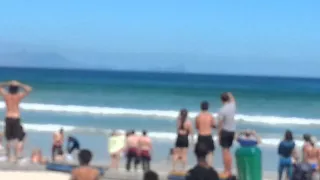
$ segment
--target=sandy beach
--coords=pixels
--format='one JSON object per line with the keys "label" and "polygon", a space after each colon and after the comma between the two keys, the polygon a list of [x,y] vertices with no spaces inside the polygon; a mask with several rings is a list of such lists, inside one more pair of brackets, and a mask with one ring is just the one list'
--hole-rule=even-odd
{"label": "sandy beach", "polygon": [[44,180],[42,179],[51,180],[69,180],[70,178],[71,177],[67,174],[60,173],[54,172],[48,172],[30,171],[0,171],[0,178],[3,179],[10,179],[17,180],[21,179],[28,180]]}

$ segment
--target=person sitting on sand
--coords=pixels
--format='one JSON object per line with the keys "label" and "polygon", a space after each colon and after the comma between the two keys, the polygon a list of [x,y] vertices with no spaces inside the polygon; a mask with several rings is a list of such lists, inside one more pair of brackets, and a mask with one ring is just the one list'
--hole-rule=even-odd
{"label": "person sitting on sand", "polygon": [[46,164],[47,162],[47,160],[43,157],[42,152],[40,149],[34,149],[32,152],[31,159],[31,163],[36,164]]}
{"label": "person sitting on sand", "polygon": [[247,130],[246,131],[240,132],[236,139],[237,139],[238,143],[240,144],[240,146],[244,147],[248,147],[255,146],[261,143],[261,139],[257,134],[255,131]]}
{"label": "person sitting on sand", "polygon": [[173,171],[177,170],[176,169],[176,165],[178,161],[181,161],[182,167],[184,171],[187,164],[187,155],[189,144],[189,135],[191,136],[192,144],[193,142],[193,131],[191,121],[188,120],[188,112],[186,109],[182,109],[177,120],[177,128],[176,126],[177,132],[177,137],[175,145],[175,150],[173,164]]}
{"label": "person sitting on sand", "polygon": [[149,170],[150,171],[145,172],[143,178],[143,180],[159,180],[159,177],[157,173],[153,171]]}
{"label": "person sitting on sand", "polygon": [[150,168],[151,155],[152,147],[152,142],[151,138],[147,136],[147,132],[145,129],[142,133],[142,135],[139,140],[140,160],[141,159],[142,164],[142,168],[144,172],[148,171]]}
{"label": "person sitting on sand", "polygon": [[71,180],[97,180],[100,178],[100,174],[98,170],[95,168],[90,167],[89,164],[92,158],[92,152],[86,149],[82,149],[84,150],[80,150],[78,157],[80,165],[80,167],[73,169],[71,175]]}
{"label": "person sitting on sand", "polygon": [[305,157],[305,161],[311,165],[313,170],[315,171],[319,169],[318,162],[319,164],[320,150],[316,145],[317,140],[316,139],[313,135],[310,139],[310,145],[306,146],[305,149],[305,153],[304,151]]}
{"label": "person sitting on sand", "polygon": [[188,171],[185,180],[219,180],[219,177],[217,171],[214,169],[212,167],[206,160],[207,155],[209,151],[205,144],[203,143],[197,143],[195,149],[195,153],[197,160],[197,164],[195,167]]}
{"label": "person sitting on sand", "polygon": [[[11,158],[10,154],[12,145],[13,146],[15,146],[15,153],[14,160],[16,160],[20,156],[17,141],[21,134],[21,129],[20,128],[21,124],[20,117],[20,110],[19,106],[21,101],[32,91],[32,88],[17,81],[11,81],[9,82],[0,84],[0,95],[3,96],[6,106],[5,131],[5,136],[7,141],[6,150],[7,155],[7,159],[10,160]],[[6,87],[8,87],[8,91],[7,92]],[[20,89],[24,89],[21,92]]]}
{"label": "person sitting on sand", "polygon": [[132,130],[130,134],[128,134],[126,142],[126,152],[127,160],[126,167],[127,171],[130,171],[131,167],[132,160],[133,162],[134,160],[134,167],[136,171],[139,163],[139,150],[138,146],[139,140],[139,136],[136,135],[134,130]]}
{"label": "person sitting on sand", "polygon": [[285,171],[286,169],[287,178],[290,179],[292,178],[293,169],[293,165],[297,159],[297,155],[295,149],[295,143],[293,139],[293,136],[291,131],[287,130],[285,133],[283,142],[281,141],[278,147],[279,161],[278,174],[279,180],[283,179],[282,178],[283,171]]}
{"label": "person sitting on sand", "polygon": [[55,162],[57,157],[60,161],[62,158],[64,153],[63,152],[64,135],[64,130],[61,128],[59,132],[55,132],[53,136],[53,141],[51,157],[52,157],[52,161]]}

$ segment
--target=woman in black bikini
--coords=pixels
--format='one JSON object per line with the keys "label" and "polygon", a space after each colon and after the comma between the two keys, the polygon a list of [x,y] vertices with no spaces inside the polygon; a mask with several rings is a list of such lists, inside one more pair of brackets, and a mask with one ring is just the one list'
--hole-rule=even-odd
{"label": "woman in black bikini", "polygon": [[180,114],[177,121],[177,139],[175,145],[173,161],[173,171],[175,171],[176,165],[178,162],[179,160],[183,167],[184,170],[187,164],[187,155],[189,143],[189,138],[188,140],[189,135],[191,135],[192,143],[193,141],[192,123],[188,120],[187,121],[188,116],[188,112],[186,109],[182,109],[180,112]]}

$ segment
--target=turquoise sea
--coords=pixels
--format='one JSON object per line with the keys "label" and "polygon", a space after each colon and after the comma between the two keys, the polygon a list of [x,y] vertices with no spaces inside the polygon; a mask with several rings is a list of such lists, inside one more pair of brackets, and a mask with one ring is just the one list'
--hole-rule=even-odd
{"label": "turquoise sea", "polygon": [[[228,91],[233,92],[236,98],[238,107],[237,119],[239,131],[245,129],[254,129],[260,134],[263,140],[262,148],[266,150],[266,155],[273,154],[275,160],[265,159],[264,166],[268,169],[274,168],[273,164],[276,159],[276,147],[283,135],[284,130],[291,129],[294,133],[298,145],[301,145],[301,137],[303,133],[308,132],[320,137],[320,90],[320,79],[240,76],[187,74],[116,71],[59,70],[11,68],[0,68],[0,80],[5,81],[15,79],[32,86],[34,90],[21,104],[22,116],[24,127],[28,133],[27,148],[40,147],[49,152],[53,132],[62,127],[70,134],[75,134],[84,146],[91,148],[95,153],[95,159],[107,162],[106,140],[107,134],[114,129],[122,130],[133,129],[140,131],[146,128],[154,141],[155,146],[159,149],[154,160],[159,161],[167,157],[168,149],[173,146],[175,135],[175,119],[180,108],[188,108],[191,120],[199,110],[199,103],[204,100],[208,100],[211,104],[212,113],[217,112],[221,106],[219,95],[223,92]],[[3,118],[5,105],[1,100],[0,108]],[[216,163],[221,164],[218,157]]]}

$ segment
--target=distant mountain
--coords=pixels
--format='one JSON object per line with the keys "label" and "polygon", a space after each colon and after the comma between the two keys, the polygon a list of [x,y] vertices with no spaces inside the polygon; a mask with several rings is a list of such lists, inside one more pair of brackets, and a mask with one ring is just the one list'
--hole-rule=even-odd
{"label": "distant mountain", "polygon": [[69,60],[63,56],[57,53],[39,52],[25,52],[21,51],[21,52],[0,53],[0,66],[19,67],[34,67],[55,68],[77,68],[81,67],[81,64]]}

